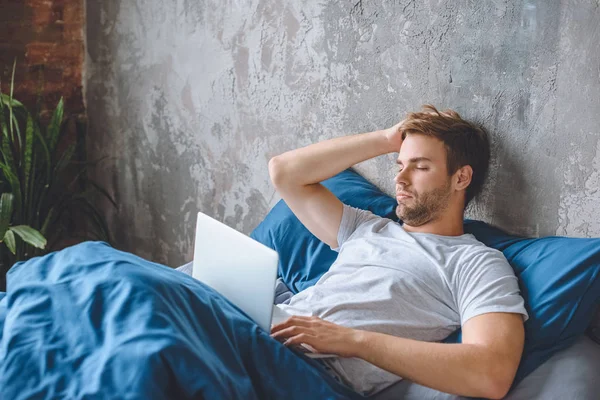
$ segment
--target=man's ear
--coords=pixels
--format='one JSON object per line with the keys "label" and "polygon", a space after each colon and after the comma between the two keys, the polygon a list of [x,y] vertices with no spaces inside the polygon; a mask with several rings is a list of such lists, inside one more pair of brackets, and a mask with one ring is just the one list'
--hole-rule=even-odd
{"label": "man's ear", "polygon": [[471,183],[473,171],[471,165],[466,165],[459,168],[454,175],[455,175],[455,190],[465,190],[469,185]]}

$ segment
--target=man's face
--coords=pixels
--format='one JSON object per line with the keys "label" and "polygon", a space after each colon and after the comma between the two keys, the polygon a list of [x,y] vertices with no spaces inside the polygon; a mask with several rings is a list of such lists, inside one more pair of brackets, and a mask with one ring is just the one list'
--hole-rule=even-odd
{"label": "man's face", "polygon": [[402,221],[410,226],[420,226],[437,218],[447,207],[452,193],[451,178],[448,174],[447,167],[447,155],[443,142],[435,138],[418,134],[408,134],[402,144],[397,162],[399,169],[395,178],[396,190],[396,196],[398,203],[396,214]]}

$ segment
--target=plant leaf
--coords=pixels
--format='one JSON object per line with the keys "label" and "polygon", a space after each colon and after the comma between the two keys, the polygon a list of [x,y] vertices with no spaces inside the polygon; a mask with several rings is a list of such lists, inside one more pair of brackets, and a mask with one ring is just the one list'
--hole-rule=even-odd
{"label": "plant leaf", "polygon": [[6,164],[0,163],[0,168],[4,173],[5,178],[7,179],[10,185],[13,192],[14,198],[13,208],[17,211],[19,210],[21,203],[21,196],[20,183],[17,177],[10,168]]}
{"label": "plant leaf", "polygon": [[57,163],[54,169],[54,176],[59,176],[70,162],[76,148],[75,143],[72,143],[63,153]]}
{"label": "plant leaf", "polygon": [[45,139],[41,133],[39,127],[36,123],[34,126],[34,132],[40,144],[42,145],[43,151],[44,157],[45,155],[46,164],[43,169],[46,170],[47,174],[47,182],[49,182],[51,178],[51,156]]}
{"label": "plant leaf", "polygon": [[13,195],[10,193],[3,193],[0,198],[0,238],[4,238],[7,230],[11,221],[13,205]]}
{"label": "plant leaf", "polygon": [[6,106],[10,106],[14,108],[14,109],[18,108],[22,108],[24,107],[22,103],[15,99],[11,99],[9,95],[3,93],[1,94],[0,95],[0,102],[2,107]]}
{"label": "plant leaf", "polygon": [[16,242],[15,237],[12,231],[8,230],[5,235],[4,237],[4,241],[6,245],[13,255],[17,254],[16,253]]}
{"label": "plant leaf", "polygon": [[0,127],[2,132],[2,136],[4,137],[8,137],[8,132],[6,124],[6,120],[4,108],[4,102],[3,100],[5,95],[4,94],[0,94],[1,97],[2,95],[2,100],[0,100]]}
{"label": "plant leaf", "polygon": [[[39,147],[36,147],[35,156],[36,171],[39,171],[34,175],[37,177],[36,181],[32,183],[33,189],[35,189],[35,194],[36,204],[32,206],[35,219],[35,226],[41,226],[40,218],[45,218],[41,216],[42,208],[46,202],[47,191],[49,190],[52,178],[51,157],[45,139],[41,133],[40,129],[37,123],[34,126],[34,132],[37,139],[35,144],[40,144],[42,150],[39,151]],[[39,156],[39,152],[43,153],[41,157]]]}
{"label": "plant leaf", "polygon": [[13,126],[16,132],[13,132],[13,133],[12,139],[13,143],[19,142],[19,148],[22,148],[22,137],[18,119],[16,114],[13,109],[12,118],[14,122],[13,121]]}
{"label": "plant leaf", "polygon": [[5,136],[2,141],[2,154],[4,159],[4,163],[11,169],[13,169],[14,165],[14,159],[12,150],[11,145],[12,140],[9,136]]}
{"label": "plant leaf", "polygon": [[30,181],[30,177],[33,161],[33,139],[34,131],[33,120],[30,114],[28,114],[27,118],[25,142],[23,159],[24,171],[24,192],[27,196],[30,194],[29,189]]}
{"label": "plant leaf", "polygon": [[16,56],[13,62],[13,66],[11,79],[10,88],[10,98],[12,101],[13,96],[14,82],[14,78],[16,67]]}
{"label": "plant leaf", "polygon": [[52,207],[47,214],[45,220],[42,225],[41,230],[41,234],[46,236],[48,227],[54,223],[53,218],[56,211],[56,207]]}
{"label": "plant leaf", "polygon": [[[14,80],[14,74],[16,66],[16,58],[13,65],[12,77],[10,89],[10,94],[8,103],[9,115],[9,130],[6,129],[6,123],[3,112],[2,118],[3,126],[3,136],[1,146],[1,152],[6,165],[11,172],[15,170],[14,156],[12,146],[14,142],[13,119],[12,97]],[[13,173],[13,179],[6,177],[11,185],[11,190],[16,193],[16,190],[12,187],[14,183],[19,183],[16,179],[17,175]],[[20,204],[20,194],[17,199],[18,207]],[[6,169],[5,174],[6,176]]]}
{"label": "plant leaf", "polygon": [[48,127],[48,146],[51,153],[53,153],[58,142],[60,131],[61,126],[63,118],[64,106],[63,98],[61,97],[51,119],[50,123]]}
{"label": "plant leaf", "polygon": [[39,231],[26,225],[19,225],[10,227],[9,226],[9,231],[13,232],[20,236],[23,241],[37,248],[44,249],[47,243],[47,239],[43,237]]}
{"label": "plant leaf", "polygon": [[13,64],[13,65],[11,81],[10,86],[10,93],[8,106],[9,110],[9,123],[11,136],[13,133],[13,125],[12,127],[13,119],[12,101],[13,97],[14,81],[14,77],[16,66],[16,57]]}

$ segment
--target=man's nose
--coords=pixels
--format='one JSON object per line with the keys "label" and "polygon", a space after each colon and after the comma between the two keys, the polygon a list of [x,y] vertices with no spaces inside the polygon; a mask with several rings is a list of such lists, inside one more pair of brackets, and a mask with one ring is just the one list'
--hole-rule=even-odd
{"label": "man's nose", "polygon": [[398,172],[395,178],[395,182],[398,186],[399,185],[401,184],[405,186],[409,184],[408,175],[406,171],[406,169],[403,170]]}

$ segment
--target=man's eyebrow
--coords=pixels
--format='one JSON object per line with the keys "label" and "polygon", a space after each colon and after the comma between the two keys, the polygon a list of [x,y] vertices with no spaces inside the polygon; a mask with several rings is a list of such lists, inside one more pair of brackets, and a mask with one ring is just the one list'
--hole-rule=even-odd
{"label": "man's eyebrow", "polygon": [[[432,160],[426,157],[417,157],[409,159],[409,163],[416,163],[422,161],[427,161],[431,162]],[[397,159],[396,162],[396,164],[403,164],[401,160]]]}

